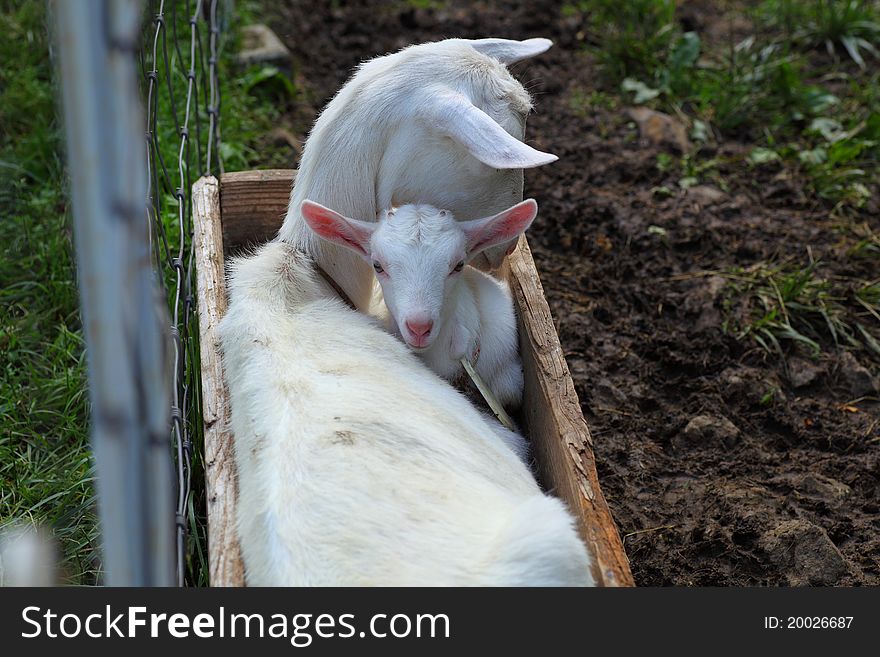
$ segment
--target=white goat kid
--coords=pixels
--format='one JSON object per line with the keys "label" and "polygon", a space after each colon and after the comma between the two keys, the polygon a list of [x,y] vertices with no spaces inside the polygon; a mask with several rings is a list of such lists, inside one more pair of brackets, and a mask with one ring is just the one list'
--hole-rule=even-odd
{"label": "white goat kid", "polygon": [[[452,211],[457,220],[469,220],[492,215],[522,200],[523,169],[547,164],[558,158],[523,144],[526,117],[533,105],[527,92],[510,74],[505,65],[537,55],[553,45],[550,40],[537,38],[520,41],[500,39],[453,39],[418,45],[364,63],[324,109],[305,144],[287,215],[278,237],[306,251],[338,283],[359,309],[366,311],[373,291],[370,266],[341,247],[319,240],[305,224],[299,210],[304,200],[310,199],[345,215],[375,221],[379,210],[411,203],[425,203]],[[512,243],[488,249],[475,263],[482,269],[499,267]]]}
{"label": "white goat kid", "polygon": [[518,407],[522,398],[523,377],[518,348],[516,319],[511,295],[507,284],[468,265],[479,254],[496,245],[509,242],[524,232],[536,217],[537,203],[529,199],[488,218],[458,222],[451,212],[426,205],[407,205],[384,211],[377,223],[349,218],[307,199],[300,210],[310,229],[322,238],[351,249],[373,267],[389,312],[387,327],[402,339],[434,372],[454,384],[464,376],[461,358],[469,360],[503,406]]}
{"label": "white goat kid", "polygon": [[530,471],[501,440],[494,424],[369,317],[330,297],[310,258],[290,245],[276,242],[263,246],[255,255],[231,262],[229,281],[230,306],[219,327],[231,400],[231,418],[239,483],[238,530],[248,585],[593,585],[588,555],[562,502],[541,492]]}

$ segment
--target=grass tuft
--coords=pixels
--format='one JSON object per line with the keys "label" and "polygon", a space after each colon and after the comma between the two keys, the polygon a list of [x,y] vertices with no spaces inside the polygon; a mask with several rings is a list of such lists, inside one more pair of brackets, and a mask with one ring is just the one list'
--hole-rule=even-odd
{"label": "grass tuft", "polygon": [[866,352],[879,362],[880,318],[880,281],[858,281],[854,279],[830,279],[822,275],[822,261],[816,261],[802,266],[789,262],[773,265],[762,263],[726,273],[729,282],[725,298],[725,307],[728,317],[723,327],[740,339],[749,338],[768,351],[784,357],[786,344],[797,344],[814,357],[830,349],[847,348]]}
{"label": "grass tuft", "polygon": [[832,56],[843,52],[863,70],[868,68],[864,56],[878,57],[877,45],[880,41],[880,8],[875,0],[767,0],[758,9],[758,16],[768,25],[782,28],[790,39],[809,48],[823,47]]}

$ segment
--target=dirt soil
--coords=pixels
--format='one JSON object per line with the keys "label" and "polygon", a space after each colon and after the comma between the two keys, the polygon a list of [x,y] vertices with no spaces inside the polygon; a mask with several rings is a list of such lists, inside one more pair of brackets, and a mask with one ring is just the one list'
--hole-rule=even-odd
{"label": "dirt soil", "polygon": [[[595,67],[584,47],[589,31],[582,17],[564,17],[559,2],[500,3],[450,2],[441,8],[415,9],[405,3],[302,0],[270,4],[268,22],[294,54],[296,84],[306,92],[286,118],[290,130],[302,140],[316,115],[362,59],[398,49],[410,43],[449,37],[550,37],[556,44],[550,52],[512,69],[534,95],[536,109],[527,130],[530,143],[561,158],[556,164],[526,172],[526,195],[536,197],[542,211],[529,237],[588,424],[593,432],[600,482],[622,536],[638,585],[880,585],[880,451],[877,396],[844,406],[863,392],[865,368],[877,368],[865,358],[827,354],[816,363],[794,357],[785,361],[722,332],[724,279],[710,273],[791,255],[801,260],[809,244],[815,257],[833,260],[843,246],[826,212],[805,201],[797,182],[740,166],[720,167],[728,190],[703,186],[680,193],[673,177],[657,170],[657,155],[669,147],[644,143],[624,108],[583,102],[598,85]],[[681,11],[689,30],[726,35],[723,15],[699,2]],[[722,157],[751,147],[731,140],[709,148]],[[853,273],[860,265],[837,258],[839,274]],[[664,184],[677,191],[665,198],[651,190]],[[773,403],[760,403],[768,391],[777,389]]]}

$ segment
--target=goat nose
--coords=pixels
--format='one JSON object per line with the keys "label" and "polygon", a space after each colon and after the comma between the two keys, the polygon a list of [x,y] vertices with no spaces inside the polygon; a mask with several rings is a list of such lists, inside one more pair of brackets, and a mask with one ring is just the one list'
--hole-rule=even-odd
{"label": "goat nose", "polygon": [[434,323],[430,320],[407,320],[405,324],[408,330],[416,337],[427,337],[430,333]]}

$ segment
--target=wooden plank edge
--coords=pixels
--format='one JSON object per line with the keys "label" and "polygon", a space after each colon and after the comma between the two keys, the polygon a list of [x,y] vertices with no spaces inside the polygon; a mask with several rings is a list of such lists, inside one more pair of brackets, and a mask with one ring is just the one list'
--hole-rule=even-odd
{"label": "wooden plank edge", "polygon": [[237,483],[233,441],[229,425],[229,397],[223,376],[218,326],[227,306],[220,204],[220,182],[212,175],[195,181],[192,190],[194,245],[198,306],[204,438],[204,454],[208,524],[209,580],[211,586],[244,586],[244,570],[236,533],[236,511]]}
{"label": "wooden plank edge", "polygon": [[[579,528],[595,560],[594,573],[596,580],[606,586],[634,586],[628,559],[614,521],[599,484],[589,429],[580,409],[579,401],[558,338],[547,301],[527,241],[524,235],[513,253],[508,258],[507,273],[525,335],[521,337],[521,342],[531,346],[536,363],[535,374],[542,396],[560,413],[554,413],[559,436],[557,443],[542,445],[532,442],[544,455],[543,472],[553,471],[553,465],[566,469],[565,481],[553,481],[557,488],[555,492],[567,502],[579,520]],[[529,287],[537,293],[530,299],[526,292]]]}

